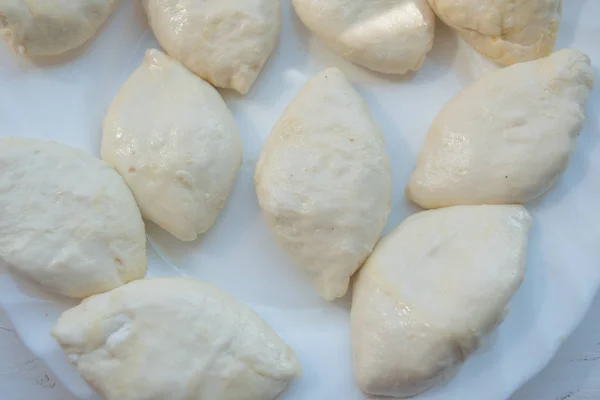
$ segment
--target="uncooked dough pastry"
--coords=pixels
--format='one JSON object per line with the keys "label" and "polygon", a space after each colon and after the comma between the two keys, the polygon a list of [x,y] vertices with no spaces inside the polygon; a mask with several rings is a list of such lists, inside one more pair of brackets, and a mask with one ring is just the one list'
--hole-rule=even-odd
{"label": "uncooked dough pastry", "polygon": [[366,104],[338,69],[332,68],[322,72],[312,79],[290,104],[264,144],[255,173],[255,183],[259,202],[268,223],[282,248],[301,266],[310,272],[321,295],[328,300],[343,296],[347,290],[350,277],[362,264],[372,250],[382,231],[390,211],[391,183],[390,163],[384,146],[384,139]]}
{"label": "uncooked dough pastry", "polygon": [[188,68],[217,87],[231,88],[243,94],[248,92],[271,54],[278,40],[281,22],[280,9],[280,0],[142,0],[151,27],[158,41],[168,54],[181,62]]}
{"label": "uncooked dough pastry", "polygon": [[410,70],[418,70],[422,65],[426,55],[432,49],[435,27],[435,17],[426,0],[292,0],[297,14],[303,22],[317,37],[338,54],[350,61],[376,71],[394,74],[403,74]]}
{"label": "uncooked dough pastry", "polygon": [[290,379],[300,374],[301,368],[293,350],[253,311],[214,286],[185,278],[159,278],[134,282],[109,292],[88,298],[79,305],[63,313],[52,333],[85,380],[107,400],[272,400],[285,388]]}
{"label": "uncooked dough pastry", "polygon": [[0,0],[0,34],[15,51],[21,55],[36,56],[57,55],[80,46],[94,36],[99,28],[109,16],[119,0]]}
{"label": "uncooked dough pastry", "polygon": [[144,217],[154,222],[181,240],[190,241],[196,239],[197,235],[207,231],[214,223],[232,188],[242,160],[242,146],[235,121],[219,93],[210,85],[190,72],[178,62],[157,50],[148,50],[142,64],[123,85],[110,107],[105,119],[102,146],[102,157],[122,175],[133,192]]}
{"label": "uncooked dough pastry", "polygon": [[518,64],[490,73],[461,92],[448,103],[433,121],[407,189],[407,196],[423,208],[435,208],[463,204],[521,204],[529,202],[546,192],[566,168],[584,120],[584,108],[593,85],[593,77],[589,58],[578,50],[566,49],[539,60]]}
{"label": "uncooked dough pastry", "polygon": [[482,339],[502,321],[511,298],[520,285],[524,275],[528,234],[531,222],[530,216],[522,206],[458,206],[418,213],[408,218],[397,228],[381,240],[357,275],[353,289],[351,316],[351,339],[355,377],[361,389],[368,394],[404,397],[413,396],[454,375],[465,359],[479,347]]}
{"label": "uncooked dough pastry", "polygon": [[135,279],[143,278],[147,270],[146,243],[144,224],[134,198],[121,177],[106,163],[82,151],[55,143],[35,139],[15,138],[2,138],[0,142],[0,248],[0,255],[17,274],[38,283],[49,291],[72,297],[81,298],[110,290]]}
{"label": "uncooked dough pastry", "polygon": [[430,5],[437,15],[447,24],[456,29],[463,39],[484,55],[501,64],[506,65],[532,60],[549,55],[553,50],[561,17],[561,0],[429,0]]}

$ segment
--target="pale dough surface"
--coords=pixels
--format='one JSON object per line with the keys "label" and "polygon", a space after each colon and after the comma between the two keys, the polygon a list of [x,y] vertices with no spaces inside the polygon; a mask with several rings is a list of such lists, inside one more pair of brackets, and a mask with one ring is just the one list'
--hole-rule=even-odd
{"label": "pale dough surface", "polygon": [[293,0],[295,11],[306,26],[323,42],[341,56],[357,64],[379,72],[395,74],[403,74],[411,70],[416,71],[421,67],[426,55],[432,48],[435,29],[435,17],[426,0]]}
{"label": "pale dough surface", "polygon": [[80,46],[94,36],[99,28],[109,16],[118,3],[118,0],[0,0],[0,34],[17,53],[24,55],[36,56],[57,55]]}
{"label": "pale dough surface", "polygon": [[281,21],[280,10],[280,0],[142,0],[148,16],[149,23],[158,41],[168,54],[182,62],[186,67],[217,87],[230,88],[244,94],[248,92],[271,54],[279,38]]}
{"label": "pale dough surface", "polygon": [[483,338],[493,330],[502,320],[509,302],[524,277],[527,244],[531,218],[523,206],[459,206],[421,212],[410,216],[397,228],[381,240],[359,273],[354,283],[351,316],[351,339],[355,377],[360,388],[368,394],[406,397],[421,393],[437,383],[453,376],[466,358],[478,348]]}
{"label": "pale dough surface", "polygon": [[270,228],[281,246],[295,262],[311,274],[321,295],[328,300],[343,296],[348,288],[350,276],[360,267],[375,245],[385,225],[390,211],[391,181],[390,163],[385,148],[384,139],[365,102],[348,82],[342,72],[334,67],[320,73],[310,80],[297,97],[291,102],[265,142],[255,171],[255,182],[258,199]]}
{"label": "pale dough surface", "polygon": [[21,138],[2,138],[0,145],[0,256],[10,264],[11,269],[20,275],[41,285],[49,291],[72,297],[82,298],[109,290],[135,279],[143,278],[147,268],[146,243],[144,224],[134,198],[121,177],[106,163],[80,150],[52,142]]}
{"label": "pale dough surface", "polygon": [[549,55],[553,51],[561,18],[562,0],[429,0],[430,5],[439,17],[447,24],[456,29],[461,36],[478,51],[500,64],[507,65],[532,60]]}
{"label": "pale dough surface", "polygon": [[263,320],[249,308],[214,286],[191,279],[181,278],[159,278],[134,282],[107,293],[88,298],[79,305],[63,313],[52,332],[84,379],[107,400],[272,400],[285,388],[289,380],[300,374],[301,368],[295,354]]}
{"label": "pale dough surface", "polygon": [[593,86],[593,74],[588,56],[577,50],[565,49],[538,60],[514,65],[488,74],[465,89],[449,101],[433,121],[418,159],[416,168],[407,187],[407,196],[423,208],[436,208],[464,204],[523,204],[531,201],[545,193],[566,169],[585,118],[585,106]]}
{"label": "pale dough surface", "polygon": [[190,241],[196,239],[197,235],[205,232],[212,226],[224,205],[233,185],[242,160],[242,145],[234,119],[219,93],[212,86],[190,72],[178,62],[157,50],[148,50],[141,65],[123,85],[111,105],[105,118],[102,145],[102,158],[122,175],[134,194],[144,217],[160,226],[181,240]]}

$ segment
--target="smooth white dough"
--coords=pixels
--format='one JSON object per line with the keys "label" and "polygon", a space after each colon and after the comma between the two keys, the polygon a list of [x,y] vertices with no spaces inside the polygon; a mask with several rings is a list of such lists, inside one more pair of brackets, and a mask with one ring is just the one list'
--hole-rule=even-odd
{"label": "smooth white dough", "polygon": [[99,28],[110,15],[118,2],[118,0],[0,0],[0,35],[18,54],[33,56],[57,55],[80,46],[94,36]]}
{"label": "smooth white dough", "polygon": [[419,394],[434,385],[453,376],[465,359],[478,348],[483,338],[502,321],[511,298],[519,286],[524,276],[527,243],[531,218],[523,206],[458,206],[414,214],[379,242],[372,254],[358,273],[354,283],[351,316],[351,339],[355,377],[360,388],[368,394],[405,397]]}
{"label": "smooth white dough", "polygon": [[79,305],[63,313],[51,332],[85,380],[107,400],[271,400],[284,389],[289,380],[301,373],[301,367],[292,349],[253,311],[214,286],[187,278],[159,278],[134,282],[110,292],[88,298]]}
{"label": "smooth white dough", "polygon": [[121,177],[106,163],[80,150],[55,143],[36,139],[14,138],[2,138],[0,144],[0,255],[17,274],[37,283],[52,292],[72,297],[81,298],[113,289],[135,279],[143,278],[147,270],[146,239],[143,221],[133,196]]}
{"label": "smooth white dough", "polygon": [[178,62],[157,50],[148,50],[141,65],[123,85],[111,105],[105,118],[102,145],[102,158],[121,174],[134,194],[144,217],[160,226],[181,240],[192,241],[200,234],[206,232],[214,223],[232,189],[242,158],[242,145],[234,119],[220,95],[212,86],[190,72]]}
{"label": "smooth white dough", "polygon": [[272,52],[279,38],[281,21],[280,10],[280,0],[142,0],[151,27],[158,41],[168,54],[181,62],[189,69],[217,87],[231,88],[243,94],[249,91]]}
{"label": "smooth white dough", "polygon": [[553,51],[561,18],[561,8],[562,0],[528,0],[524,1],[506,0],[428,0],[431,6],[440,19],[450,26],[456,29],[465,40],[481,53],[502,65],[510,65],[519,62],[528,61],[549,55]]}
{"label": "smooth white dough", "polygon": [[517,64],[488,74],[461,92],[448,102],[433,122],[418,159],[416,168],[407,187],[407,196],[423,208],[435,208],[463,204],[523,204],[535,199],[547,191],[566,168],[584,120],[584,108],[593,85],[593,76],[589,58],[578,50],[566,49],[535,61]]}
{"label": "smooth white dough", "polygon": [[357,64],[376,71],[393,74],[403,74],[411,70],[416,71],[421,67],[426,55],[432,49],[435,27],[435,17],[426,0],[293,0],[295,11],[304,24],[326,45],[341,56]]}
{"label": "smooth white dough", "polygon": [[342,296],[347,292],[350,277],[362,264],[372,250],[380,235],[390,213],[391,177],[389,158],[385,150],[384,139],[366,104],[338,69],[332,68],[324,71],[313,78],[290,104],[264,144],[255,172],[256,192],[267,222],[281,246],[293,260],[311,274],[321,295],[328,301]]}

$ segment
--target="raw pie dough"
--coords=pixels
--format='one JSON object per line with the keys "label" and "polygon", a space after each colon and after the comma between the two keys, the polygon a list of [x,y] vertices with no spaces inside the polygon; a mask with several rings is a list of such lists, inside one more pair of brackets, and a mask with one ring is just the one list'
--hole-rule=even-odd
{"label": "raw pie dough", "polygon": [[80,46],[94,36],[99,28],[109,16],[117,4],[117,0],[0,0],[0,34],[16,52],[23,55],[36,56],[57,55]]}
{"label": "raw pie dough", "polygon": [[290,379],[300,374],[301,368],[295,354],[261,318],[250,309],[214,286],[186,278],[161,278],[134,282],[112,291],[86,299],[78,306],[64,312],[52,332],[84,379],[107,400],[272,400],[283,390]]}
{"label": "raw pie dough", "polygon": [[297,14],[305,25],[321,40],[337,53],[348,60],[373,70],[385,73],[402,74],[410,70],[419,70],[427,53],[432,49],[435,27],[435,17],[426,0],[292,0]]}
{"label": "raw pie dough", "polygon": [[479,347],[481,340],[502,321],[509,302],[523,279],[525,267],[527,241],[531,218],[523,206],[460,206],[418,213],[408,218],[397,228],[381,240],[365,264],[358,273],[354,284],[351,314],[351,338],[355,377],[361,389],[367,394],[406,397],[421,393],[440,381],[452,377],[466,358]]}
{"label": "raw pie dough", "polygon": [[186,67],[217,87],[231,88],[243,94],[248,92],[274,48],[278,40],[281,22],[280,9],[280,0],[142,0],[148,16],[149,23],[158,41],[168,54],[182,62]]}
{"label": "raw pie dough", "polygon": [[142,64],[123,85],[110,107],[105,119],[102,146],[102,157],[122,175],[133,192],[144,217],[154,222],[181,240],[188,241],[195,240],[198,234],[206,232],[214,223],[232,188],[242,160],[242,145],[234,119],[218,92],[210,85],[190,72],[178,62],[156,50],[148,50]]}
{"label": "raw pie dough", "polygon": [[389,160],[384,145],[384,139],[365,102],[350,85],[340,70],[333,68],[322,72],[312,79],[290,104],[264,144],[255,172],[255,182],[258,199],[268,223],[282,248],[301,266],[310,272],[321,295],[328,300],[343,296],[347,290],[350,277],[361,265],[372,250],[382,231],[390,211],[391,181]]}
{"label": "raw pie dough", "polygon": [[532,60],[549,55],[554,47],[561,17],[561,0],[429,0],[430,5],[437,15],[447,24],[456,29],[463,39],[484,55],[501,64],[506,65]]}
{"label": "raw pie dough", "polygon": [[47,290],[67,296],[80,298],[110,290],[132,280],[144,277],[147,267],[145,230],[140,212],[130,191],[121,177],[108,165],[85,152],[55,143],[35,139],[15,138],[2,138],[0,144],[0,255],[17,274],[40,284]]}
{"label": "raw pie dough", "polygon": [[593,76],[589,58],[578,50],[566,49],[539,60],[518,64],[490,73],[458,94],[443,108],[432,124],[407,189],[407,196],[423,208],[436,208],[462,204],[521,204],[529,202],[546,192],[566,168],[584,120],[584,108],[593,85]]}

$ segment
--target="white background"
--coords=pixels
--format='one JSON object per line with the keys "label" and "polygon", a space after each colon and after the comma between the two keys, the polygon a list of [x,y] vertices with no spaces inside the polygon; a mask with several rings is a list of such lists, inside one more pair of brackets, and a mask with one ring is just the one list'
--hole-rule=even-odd
{"label": "white background", "polygon": [[[572,336],[568,338],[550,364],[538,375],[518,391],[510,400],[600,400],[600,323],[600,296],[597,296],[586,318]],[[12,325],[4,312],[0,309],[0,400],[74,400],[73,396],[57,381],[45,365],[34,357],[22,344],[12,329]]]}

